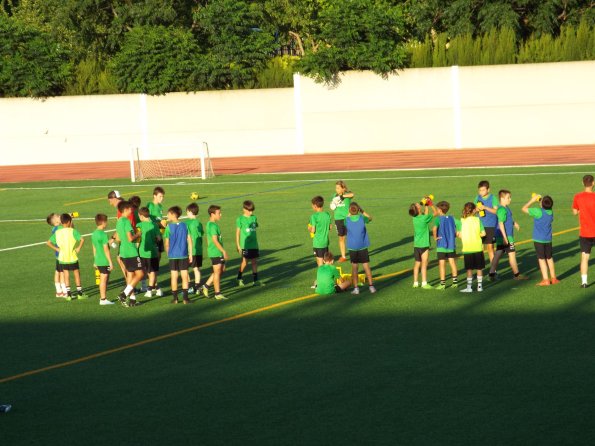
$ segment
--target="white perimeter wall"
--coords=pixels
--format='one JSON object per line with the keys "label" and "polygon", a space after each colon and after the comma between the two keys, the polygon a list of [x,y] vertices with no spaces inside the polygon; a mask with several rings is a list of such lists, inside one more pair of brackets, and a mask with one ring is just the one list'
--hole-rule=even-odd
{"label": "white perimeter wall", "polygon": [[203,141],[208,141],[213,157],[408,149],[500,147],[587,144],[595,144],[595,61],[545,64],[409,69],[385,80],[369,72],[350,72],[342,76],[340,85],[332,89],[296,75],[294,89],[246,90],[169,94],[164,96],[122,95],[61,97],[43,100],[29,99],[0,99],[0,164],[7,165],[129,160],[131,148],[137,147],[149,156],[167,158],[197,154]]}

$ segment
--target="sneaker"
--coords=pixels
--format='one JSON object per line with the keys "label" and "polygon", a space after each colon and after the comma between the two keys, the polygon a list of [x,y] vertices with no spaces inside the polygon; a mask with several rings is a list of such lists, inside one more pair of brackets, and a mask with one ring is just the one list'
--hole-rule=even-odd
{"label": "sneaker", "polygon": [[521,274],[517,275],[519,276],[515,276],[513,277],[515,281],[516,280],[520,281],[522,280],[526,280],[530,279],[528,277]]}
{"label": "sneaker", "polygon": [[64,298],[65,296],[61,291],[60,293],[56,293],[55,297],[58,298]]}
{"label": "sneaker", "polygon": [[490,273],[488,277],[490,282],[493,282],[498,280],[498,277],[496,273]]}
{"label": "sneaker", "polygon": [[216,300],[227,300],[229,299],[225,297],[225,296],[220,293],[218,294],[216,294],[215,297]]}
{"label": "sneaker", "polygon": [[483,292],[483,287],[477,287],[477,292]]}
{"label": "sneaker", "polygon": [[79,292],[77,295],[77,298],[83,300],[85,300],[89,298],[90,297],[83,292]]}
{"label": "sneaker", "polygon": [[414,283],[412,287],[414,288],[418,288],[420,287],[419,283]]}
{"label": "sneaker", "polygon": [[472,288],[467,288],[469,287],[465,288],[459,291],[462,293],[471,293],[473,292]]}
{"label": "sneaker", "polygon": [[112,305],[115,303],[113,302],[112,302],[106,299],[100,299],[100,300],[99,304],[102,305]]}
{"label": "sneaker", "polygon": [[129,299],[129,303],[128,306],[131,307],[139,306],[141,304],[139,303],[138,303],[136,299]]}
{"label": "sneaker", "polygon": [[434,287],[428,284],[424,285],[422,285],[421,288],[427,290],[433,290],[434,288]]}
{"label": "sneaker", "polygon": [[377,292],[376,288],[372,285],[370,285],[369,288],[370,293],[372,293],[372,294]]}
{"label": "sneaker", "polygon": [[560,283],[560,280],[556,278],[552,278],[550,282],[551,282],[552,286],[553,285]]}
{"label": "sneaker", "polygon": [[351,292],[352,295],[359,295],[360,293],[360,291],[358,287],[354,288]]}
{"label": "sneaker", "polygon": [[450,288],[454,289],[458,288],[458,283],[453,283]]}
{"label": "sneaker", "polygon": [[147,290],[145,294],[144,293],[144,297],[151,298],[152,296],[152,292],[151,290]]}
{"label": "sneaker", "polygon": [[245,285],[244,281],[241,279],[240,278],[237,282],[238,287],[244,287]]}
{"label": "sneaker", "polygon": [[207,286],[203,285],[201,290],[203,295],[206,297],[204,298],[209,298],[209,291]]}
{"label": "sneaker", "polygon": [[342,263],[347,261],[347,258],[345,257],[341,257],[338,259],[338,263]]}
{"label": "sneaker", "polygon": [[178,298],[173,298],[171,302],[173,304],[177,304],[179,303]]}
{"label": "sneaker", "polygon": [[156,290],[156,294],[154,294],[158,297],[162,297],[163,295],[163,293],[161,289],[160,288]]}
{"label": "sneaker", "polygon": [[584,283],[582,285],[581,283],[581,288],[585,289],[588,288],[588,284]]}
{"label": "sneaker", "polygon": [[127,299],[124,293],[120,293],[118,296],[118,299],[122,306],[127,307],[129,306],[127,302]]}
{"label": "sneaker", "polygon": [[309,288],[313,289],[316,289],[316,284],[314,284]]}
{"label": "sneaker", "polygon": [[436,290],[444,290],[446,289],[446,285],[444,284],[440,284],[435,287]]}
{"label": "sneaker", "polygon": [[540,281],[540,282],[535,285],[537,286],[550,286],[550,284],[551,284],[549,280],[544,280]]}
{"label": "sneaker", "polygon": [[77,296],[75,295],[67,295],[65,299],[68,301],[77,300]]}

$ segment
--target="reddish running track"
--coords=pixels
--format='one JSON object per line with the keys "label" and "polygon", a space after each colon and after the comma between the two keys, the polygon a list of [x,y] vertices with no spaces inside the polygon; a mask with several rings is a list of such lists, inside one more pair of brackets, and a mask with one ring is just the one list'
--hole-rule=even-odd
{"label": "reddish running track", "polygon": [[[225,158],[216,158],[212,160],[216,174],[275,173],[341,171],[440,168],[517,166],[532,165],[552,165],[595,164],[595,145],[582,145],[580,146],[558,146],[525,148],[457,149],[345,153]],[[95,163],[28,165],[20,166],[0,166],[0,183],[59,180],[79,180],[128,178],[130,174],[129,162],[103,162]],[[486,163],[487,157],[491,160]]]}

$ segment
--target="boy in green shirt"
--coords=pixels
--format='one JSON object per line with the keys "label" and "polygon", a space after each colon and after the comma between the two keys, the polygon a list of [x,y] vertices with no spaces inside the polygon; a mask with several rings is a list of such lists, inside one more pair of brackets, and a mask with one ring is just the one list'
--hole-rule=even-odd
{"label": "boy in green shirt", "polygon": [[254,203],[249,200],[243,201],[243,214],[236,219],[236,245],[238,253],[242,256],[242,259],[237,277],[238,286],[242,287],[245,285],[242,278],[243,272],[247,265],[249,259],[252,267],[253,283],[254,287],[261,284],[258,280],[257,264],[257,260],[259,256],[259,249],[256,231],[259,225],[256,217],[253,213],[255,209]]}
{"label": "boy in green shirt", "polygon": [[188,232],[192,240],[192,262],[189,263],[189,274],[191,269],[194,274],[194,281],[193,285],[189,287],[189,294],[198,293],[201,276],[200,268],[202,267],[203,259],[203,245],[204,229],[202,223],[197,218],[199,211],[199,206],[195,203],[191,203],[186,207],[187,218],[184,222],[188,228]]}
{"label": "boy in green shirt", "polygon": [[[68,214],[61,214],[60,219],[62,227],[55,232],[47,242],[47,245],[53,250],[58,253],[58,260],[64,272],[64,281],[66,286],[67,300],[84,299],[88,297],[82,290],[78,258],[78,254],[84,243],[80,234],[72,225],[72,217]],[[77,289],[77,295],[73,296],[70,289],[70,271],[72,271]]]}
{"label": "boy in green shirt", "polygon": [[514,221],[511,210],[509,206],[512,200],[510,191],[506,190],[500,190],[498,194],[500,202],[497,212],[498,225],[495,234],[497,248],[491,263],[489,273],[489,279],[492,281],[497,278],[497,267],[500,259],[504,253],[508,253],[509,262],[513,275],[514,280],[526,280],[529,278],[520,274],[516,258],[516,251],[514,243],[514,230],[520,231],[518,223]]}
{"label": "boy in green shirt", "polygon": [[[409,214],[412,218],[414,230],[414,257],[415,261],[413,270],[414,278],[413,288],[418,288],[420,285],[418,280],[420,268],[422,279],[421,288],[428,290],[433,288],[427,281],[427,269],[428,263],[430,242],[429,231],[429,226],[434,216],[435,208],[429,198],[424,204],[416,203],[411,204],[409,210]],[[434,214],[429,214],[430,207],[434,210]]]}
{"label": "boy in green shirt", "polygon": [[148,277],[148,283],[146,292],[144,296],[149,298],[152,297],[154,290],[157,297],[163,296],[162,291],[157,282],[157,275],[159,272],[159,259],[158,242],[161,238],[159,230],[151,218],[148,207],[143,207],[138,210],[140,221],[137,225],[137,229],[141,236],[139,244],[139,255],[145,273]]}
{"label": "boy in green shirt", "polygon": [[118,296],[120,303],[126,307],[133,307],[137,305],[136,297],[134,293],[134,288],[144,276],[142,264],[136,244],[137,240],[141,237],[141,233],[135,233],[131,222],[129,218],[134,209],[128,201],[121,201],[118,205],[118,210],[121,215],[116,224],[116,238],[120,243],[120,250],[119,255],[125,267],[126,273],[126,286]]}
{"label": "boy in green shirt", "polygon": [[340,263],[347,261],[346,254],[346,241],[347,229],[345,224],[345,220],[347,217],[350,204],[355,194],[348,189],[346,183],[340,180],[335,183],[335,193],[331,199],[330,208],[334,213],[335,226],[337,231],[341,256],[338,261]]}
{"label": "boy in green shirt", "polygon": [[[323,210],[324,200],[321,196],[315,196],[311,201],[312,208],[315,212],[311,216],[308,225],[308,229],[312,238],[313,250],[316,260],[317,266],[321,266],[324,262],[324,255],[328,252],[329,240],[329,232],[332,227],[330,214]],[[316,282],[312,285],[312,289],[316,288]]]}
{"label": "boy in green shirt", "polygon": [[208,298],[209,294],[208,289],[212,283],[214,287],[216,300],[227,300],[227,298],[221,294],[220,287],[220,282],[222,274],[225,270],[225,262],[228,258],[227,253],[223,247],[221,232],[218,222],[221,218],[221,207],[217,205],[212,205],[208,207],[209,220],[206,225],[207,243],[208,241],[207,253],[211,261],[213,268],[213,272],[202,288],[203,295]]}
{"label": "boy in green shirt", "polygon": [[[153,191],[153,200],[146,205],[149,210],[150,216],[152,221],[156,224],[159,229],[161,234],[163,234],[168,221],[163,216],[163,203],[165,191],[162,187],[156,186]],[[161,254],[164,250],[164,243],[161,237],[157,243],[159,256],[158,254],[159,261],[161,258]]]}
{"label": "boy in green shirt", "polygon": [[[343,292],[349,287],[350,283],[348,280],[341,280],[341,278],[338,269],[333,265],[334,261],[334,255],[328,250],[324,255],[322,264],[317,268],[316,289],[316,294],[323,295],[328,295]],[[337,284],[337,279],[340,282]]]}
{"label": "boy in green shirt", "polygon": [[97,214],[95,217],[95,221],[97,229],[93,232],[91,236],[94,259],[94,267],[98,270],[100,279],[99,287],[100,295],[100,305],[110,305],[114,303],[106,299],[107,287],[110,273],[113,268],[113,265],[109,251],[108,238],[105,230],[107,226],[108,218],[106,214]]}

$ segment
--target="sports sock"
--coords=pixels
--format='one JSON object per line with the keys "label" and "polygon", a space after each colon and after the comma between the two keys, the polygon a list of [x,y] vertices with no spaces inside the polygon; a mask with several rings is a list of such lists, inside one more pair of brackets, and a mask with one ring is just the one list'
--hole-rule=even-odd
{"label": "sports sock", "polygon": [[414,286],[419,286],[419,282],[418,281],[414,281]]}
{"label": "sports sock", "polygon": [[452,280],[453,284],[454,284],[458,283],[458,279],[457,277],[453,277]]}
{"label": "sports sock", "polygon": [[172,290],[172,294],[174,299],[177,300],[178,298],[178,290]]}
{"label": "sports sock", "polygon": [[149,285],[147,288],[148,291],[154,291],[152,290],[156,287]]}
{"label": "sports sock", "polygon": [[520,271],[519,272],[512,274],[515,276],[513,277],[518,277],[520,275]]}
{"label": "sports sock", "polygon": [[126,296],[128,297],[134,289],[131,285],[127,285],[123,291],[125,295]]}
{"label": "sports sock", "polygon": [[440,280],[440,285],[445,285],[446,284],[446,280]]}
{"label": "sports sock", "polygon": [[194,289],[197,290],[198,290],[200,286],[199,285],[199,281],[195,281],[193,285]]}
{"label": "sports sock", "polygon": [[80,286],[75,287],[77,288],[77,292],[78,294],[82,294],[82,287]]}
{"label": "sports sock", "polygon": [[61,286],[62,291],[65,295],[67,292],[67,288],[65,284],[66,283],[62,283],[60,284]]}
{"label": "sports sock", "polygon": [[427,281],[422,281],[421,285],[423,286],[427,285]]}
{"label": "sports sock", "polygon": [[587,274],[582,274],[581,277],[581,283],[583,284],[587,284],[588,282],[587,278]]}
{"label": "sports sock", "polygon": [[479,274],[477,277],[478,289],[481,289],[482,287],[482,282],[483,276],[479,276]]}
{"label": "sports sock", "polygon": [[242,275],[243,275],[242,271],[238,271],[237,278],[237,280],[241,280],[242,279]]}
{"label": "sports sock", "polygon": [[258,281],[258,273],[256,272],[252,274],[253,276],[253,280],[254,282]]}
{"label": "sports sock", "polygon": [[60,283],[55,283],[56,293],[62,293],[62,288]]}
{"label": "sports sock", "polygon": [[470,289],[472,288],[473,279],[472,277],[468,277],[467,280],[467,288]]}
{"label": "sports sock", "polygon": [[68,296],[71,296],[71,292],[70,287],[67,286],[66,288],[66,292]]}
{"label": "sports sock", "polygon": [[182,295],[184,300],[188,300],[188,289],[182,289]]}

